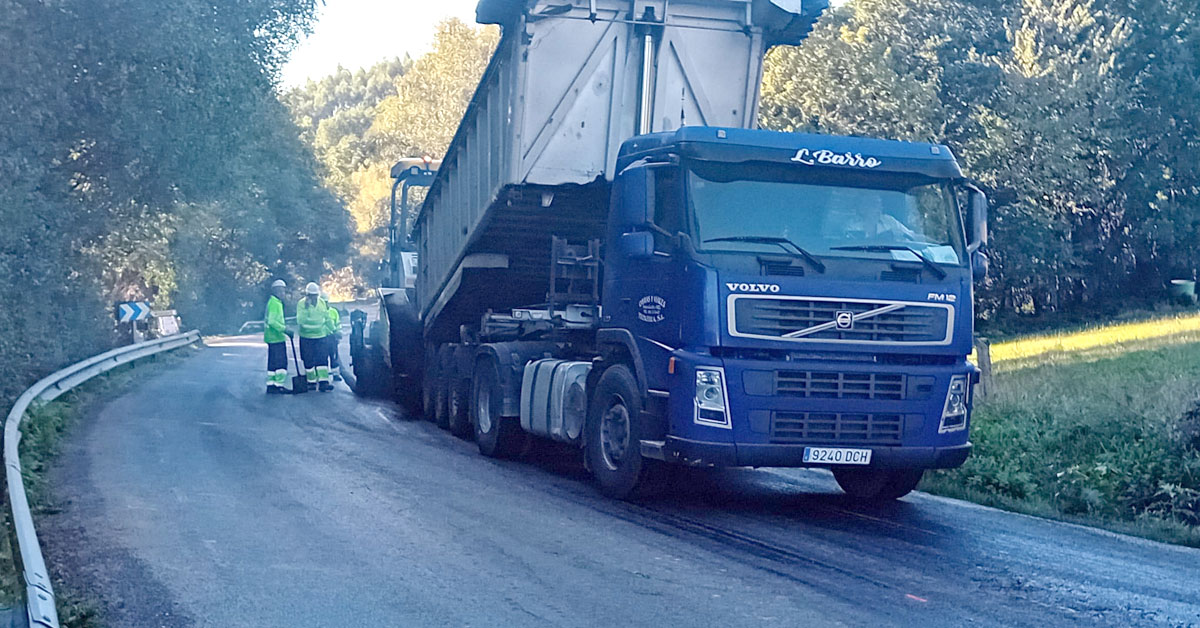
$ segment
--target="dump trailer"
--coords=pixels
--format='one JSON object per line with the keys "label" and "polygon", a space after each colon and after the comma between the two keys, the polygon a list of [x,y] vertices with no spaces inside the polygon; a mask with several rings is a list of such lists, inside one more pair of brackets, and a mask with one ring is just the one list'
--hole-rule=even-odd
{"label": "dump trailer", "polygon": [[977,369],[966,359],[972,348],[972,283],[986,272],[986,198],[963,174],[947,146],[756,130],[763,55],[772,45],[800,43],[826,5],[823,0],[482,0],[478,21],[502,26],[502,38],[413,224],[413,242],[421,263],[390,328],[392,353],[409,356],[403,382],[420,385],[422,409],[443,427],[474,439],[485,456],[514,455],[531,436],[583,447],[586,463],[604,494],[624,499],[646,485],[646,477],[667,465],[829,467],[846,493],[862,499],[892,499],[910,492],[926,469],[959,466],[969,454],[968,429]]}

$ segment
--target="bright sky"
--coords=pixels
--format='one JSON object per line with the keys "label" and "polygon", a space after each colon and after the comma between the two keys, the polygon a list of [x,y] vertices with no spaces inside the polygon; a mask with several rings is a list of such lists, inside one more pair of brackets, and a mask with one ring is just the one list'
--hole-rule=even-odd
{"label": "bright sky", "polygon": [[[282,80],[285,88],[300,85],[309,79],[318,79],[333,73],[339,65],[351,70],[367,67],[392,56],[404,57],[405,53],[416,57],[430,49],[435,25],[445,18],[456,17],[474,25],[474,10],[478,0],[324,0],[325,6],[320,9],[313,34],[299,45],[284,68]],[[835,6],[847,0],[832,0]]]}
{"label": "bright sky", "polygon": [[444,18],[456,17],[474,25],[474,10],[478,0],[325,0],[325,6],[320,9],[313,34],[299,45],[284,68],[282,79],[285,87],[300,85],[310,78],[317,79],[333,73],[339,64],[351,70],[369,66],[390,57],[411,54],[414,58],[430,49],[435,25]]}

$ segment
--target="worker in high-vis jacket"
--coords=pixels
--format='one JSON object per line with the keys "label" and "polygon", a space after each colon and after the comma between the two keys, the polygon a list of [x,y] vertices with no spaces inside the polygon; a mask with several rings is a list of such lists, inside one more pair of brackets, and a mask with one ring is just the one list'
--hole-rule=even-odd
{"label": "worker in high-vis jacket", "polygon": [[289,392],[286,387],[288,376],[288,360],[286,348],[286,339],[294,334],[287,329],[284,312],[283,299],[286,295],[286,283],[281,279],[277,279],[271,286],[272,295],[268,298],[264,320],[264,341],[268,346],[267,363],[267,394],[281,394]]}
{"label": "worker in high-vis jacket", "polygon": [[327,342],[330,355],[329,359],[331,375],[335,381],[341,381],[340,371],[339,348],[341,334],[340,313],[337,308],[330,304],[329,296],[322,291],[321,297],[326,303],[328,307],[328,315]]}
{"label": "worker in high-vis jacket", "polygon": [[297,304],[297,320],[300,336],[300,351],[308,386],[316,387],[324,393],[333,389],[329,367],[328,334],[328,305],[320,296],[320,287],[315,283],[308,283],[305,289],[305,297]]}

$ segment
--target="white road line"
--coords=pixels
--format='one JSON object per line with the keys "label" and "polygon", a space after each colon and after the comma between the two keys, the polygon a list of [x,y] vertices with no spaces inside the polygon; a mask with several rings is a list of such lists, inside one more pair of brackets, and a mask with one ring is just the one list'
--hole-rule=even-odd
{"label": "white road line", "polygon": [[375,413],[386,425],[396,431],[400,430],[381,409],[376,408]]}

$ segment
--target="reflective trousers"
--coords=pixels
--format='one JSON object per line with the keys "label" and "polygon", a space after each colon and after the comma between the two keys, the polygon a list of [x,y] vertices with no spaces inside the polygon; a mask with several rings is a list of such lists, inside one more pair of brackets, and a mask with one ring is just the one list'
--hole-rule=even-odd
{"label": "reflective trousers", "polygon": [[288,360],[286,346],[286,342],[268,343],[267,372],[267,386],[271,387],[286,388],[288,377]]}
{"label": "reflective trousers", "polygon": [[331,372],[335,374],[339,373],[340,366],[339,353],[339,343],[340,337],[336,334],[332,334],[326,337],[330,359]]}
{"label": "reflective trousers", "polygon": [[303,363],[306,379],[311,384],[322,382],[332,382],[329,365],[329,355],[327,338],[307,338],[301,337],[299,346],[301,359]]}

